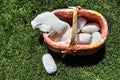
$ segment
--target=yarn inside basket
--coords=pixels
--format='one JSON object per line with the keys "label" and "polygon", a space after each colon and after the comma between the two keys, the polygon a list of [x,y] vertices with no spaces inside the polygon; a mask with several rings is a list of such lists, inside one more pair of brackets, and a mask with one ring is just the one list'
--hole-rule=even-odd
{"label": "yarn inside basket", "polygon": [[[107,23],[104,17],[99,13],[95,11],[91,10],[83,9],[79,9],[78,12],[78,16],[80,16],[84,17],[90,22],[95,22],[99,24],[100,26],[100,31],[102,35],[102,39],[98,42],[94,44],[84,45],[75,44],[73,47],[73,49],[72,53],[74,54],[74,52],[81,51],[82,51],[81,53],[81,55],[83,51],[84,54],[88,54],[91,53],[89,54],[96,52],[97,48],[100,48],[101,46],[105,41],[107,37],[108,32],[108,28]],[[43,33],[44,40],[49,49],[50,49],[55,52],[62,53],[70,53],[72,52],[68,50],[70,42],[68,42],[64,44],[60,43],[62,44],[58,44],[52,40],[51,39],[46,33]],[[73,18],[73,11],[70,9],[59,9],[55,10],[51,13],[53,13],[60,19],[68,23],[72,26]]]}

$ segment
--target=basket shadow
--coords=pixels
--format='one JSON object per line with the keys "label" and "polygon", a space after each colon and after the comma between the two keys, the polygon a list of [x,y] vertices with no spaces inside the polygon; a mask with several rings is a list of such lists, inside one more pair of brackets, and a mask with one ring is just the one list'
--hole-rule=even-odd
{"label": "basket shadow", "polygon": [[[105,43],[104,43],[100,50],[92,55],[82,56],[75,56],[67,54],[64,58],[62,57],[63,55],[59,53],[56,53],[52,51],[49,49],[48,48],[48,53],[50,53],[53,57],[55,61],[55,62],[59,62],[62,61],[62,63],[63,63],[67,66],[77,67],[78,66],[84,67],[85,66],[95,65],[99,63],[99,62],[103,60],[105,53],[105,48],[106,50],[105,45]],[[44,45],[44,38],[42,37],[39,38],[39,43],[40,45]]]}
{"label": "basket shadow", "polygon": [[38,40],[39,44],[42,45],[44,44],[44,38],[40,36]]}
{"label": "basket shadow", "polygon": [[81,56],[77,56],[67,55],[63,58],[62,59],[62,54],[57,53],[53,52],[50,50],[49,49],[49,53],[51,53],[51,54],[55,60],[55,62],[59,61],[57,62],[61,61],[67,66],[78,67],[76,66],[81,66],[81,67],[93,65],[97,64],[101,61],[103,60],[105,53],[105,45],[104,43],[100,50],[96,53],[92,54],[94,55]]}

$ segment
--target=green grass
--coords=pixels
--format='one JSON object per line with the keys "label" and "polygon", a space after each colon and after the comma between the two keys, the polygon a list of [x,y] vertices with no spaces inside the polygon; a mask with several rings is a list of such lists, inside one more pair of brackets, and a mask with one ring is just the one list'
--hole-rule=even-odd
{"label": "green grass", "polygon": [[[31,0],[1,0],[0,3],[0,80],[119,80],[120,74],[120,38],[119,34],[120,30],[120,1],[118,0],[65,0]],[[44,44],[38,42],[42,39],[42,33],[38,30],[33,30],[30,24],[31,20],[37,15],[42,12],[49,11],[60,8],[66,8],[69,6],[78,6],[76,5],[80,5],[84,8],[98,11],[99,12],[105,17],[108,23],[109,29],[109,34],[105,44],[105,48],[104,46],[99,53],[92,56],[80,57],[76,57],[66,56],[65,58],[61,58],[61,55],[52,54],[55,59],[57,66],[58,70],[54,75],[50,75],[45,72],[41,59],[43,54],[49,52],[47,48]]]}

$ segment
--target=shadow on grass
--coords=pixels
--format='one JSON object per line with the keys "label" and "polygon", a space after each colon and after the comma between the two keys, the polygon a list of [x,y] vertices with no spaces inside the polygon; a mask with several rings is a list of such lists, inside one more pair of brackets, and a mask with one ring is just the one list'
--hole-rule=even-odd
{"label": "shadow on grass", "polygon": [[44,44],[44,38],[40,36],[38,42],[39,40],[39,44],[42,45]]}
{"label": "shadow on grass", "polygon": [[93,54],[94,55],[82,56],[77,56],[67,55],[63,58],[62,59],[62,55],[58,53],[53,52],[50,50],[49,49],[49,53],[51,53],[51,54],[55,60],[55,62],[57,62],[62,61],[66,66],[70,66],[74,67],[81,66],[81,67],[93,65],[97,64],[101,61],[103,60],[105,53],[105,43],[98,52]]}
{"label": "shadow on grass", "polygon": [[[62,54],[57,53],[53,52],[52,51],[48,49],[48,52],[52,55],[55,60],[55,62],[59,62],[62,61],[66,66],[70,66],[74,67],[81,66],[81,67],[93,65],[97,64],[101,61],[103,60],[105,53],[105,48],[106,50],[105,45],[104,43],[100,50],[96,53],[92,54],[94,55],[82,56],[74,56],[67,54],[69,55],[67,55],[63,58],[62,59]],[[39,44],[42,45],[44,44],[44,38],[42,37],[43,38],[39,38]]]}

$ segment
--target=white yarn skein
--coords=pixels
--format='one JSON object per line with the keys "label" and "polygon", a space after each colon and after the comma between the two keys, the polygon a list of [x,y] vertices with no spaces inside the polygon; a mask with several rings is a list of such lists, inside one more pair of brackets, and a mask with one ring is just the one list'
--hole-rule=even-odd
{"label": "white yarn skein", "polygon": [[50,54],[46,53],[48,54],[44,54],[42,58],[42,60],[44,67],[47,72],[47,73],[52,74],[57,71],[57,67],[53,58]]}
{"label": "white yarn skein", "polygon": [[89,23],[87,24],[83,27],[81,31],[84,33],[92,33],[96,32],[100,30],[99,24],[95,23]]}
{"label": "white yarn skein", "polygon": [[85,33],[81,33],[76,35],[77,36],[76,43],[79,44],[87,44],[91,42],[91,34]]}
{"label": "white yarn skein", "polygon": [[78,32],[76,33],[80,32],[80,30],[84,27],[87,22],[87,19],[83,18],[85,17],[82,17],[78,18],[76,31]]}
{"label": "white yarn skein", "polygon": [[102,36],[100,32],[96,32],[92,33],[92,43],[95,43],[101,40],[102,38]]}

